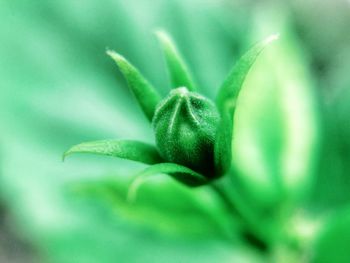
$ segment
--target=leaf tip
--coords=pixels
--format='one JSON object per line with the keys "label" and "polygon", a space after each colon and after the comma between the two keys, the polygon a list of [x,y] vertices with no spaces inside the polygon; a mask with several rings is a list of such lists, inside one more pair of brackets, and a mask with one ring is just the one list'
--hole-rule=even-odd
{"label": "leaf tip", "polygon": [[137,197],[138,192],[141,186],[144,182],[145,181],[143,177],[142,176],[138,176],[133,180],[132,181],[128,189],[127,193],[126,202],[130,204],[134,203]]}
{"label": "leaf tip", "polygon": [[266,45],[274,41],[279,39],[280,35],[279,33],[274,33],[276,34],[273,34],[268,37],[264,40],[264,44]]}
{"label": "leaf tip", "polygon": [[170,35],[163,29],[158,29],[154,31],[154,33],[161,45],[162,45],[163,49],[171,49],[176,51],[174,52],[178,52]]}
{"label": "leaf tip", "polygon": [[62,158],[62,162],[64,162],[66,160],[67,156],[71,155],[74,151],[74,146],[72,147],[63,153]]}
{"label": "leaf tip", "polygon": [[62,156],[62,162],[64,162],[66,158],[70,153],[69,154],[69,150],[65,152],[64,152]]}
{"label": "leaf tip", "polygon": [[127,60],[121,55],[115,51],[110,49],[107,49],[106,52],[106,54],[114,60],[117,64],[122,61],[123,61]]}
{"label": "leaf tip", "polygon": [[155,30],[154,29],[154,33],[157,38],[161,40],[165,40],[165,39],[169,38],[169,36],[164,29],[160,28],[159,28]]}

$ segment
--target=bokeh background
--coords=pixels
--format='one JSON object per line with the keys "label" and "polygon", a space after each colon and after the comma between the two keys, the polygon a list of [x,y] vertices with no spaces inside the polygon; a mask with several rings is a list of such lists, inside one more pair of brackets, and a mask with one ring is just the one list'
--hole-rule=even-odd
{"label": "bokeh background", "polygon": [[[111,158],[90,156],[75,156],[63,163],[61,159],[62,153],[72,145],[85,141],[112,138],[127,138],[153,142],[152,129],[137,106],[116,66],[105,54],[106,48],[114,49],[126,57],[165,95],[169,87],[166,69],[159,46],[154,36],[154,30],[162,28],[171,34],[192,70],[204,94],[213,98],[233,63],[254,43],[273,33],[279,33],[281,39],[257,63],[248,79],[238,115],[237,143],[233,147],[237,156],[235,163],[238,173],[248,185],[257,180],[260,187],[252,188],[253,201],[262,207],[273,205],[276,197],[270,177],[284,176],[296,196],[299,205],[315,215],[323,215],[346,210],[350,200],[350,2],[346,0],[304,1],[180,0],[109,0],[103,1],[91,0],[31,1],[1,0],[0,5],[0,246],[0,262],[73,262],[260,262],[259,254],[233,242],[226,230],[232,222],[227,222],[225,212],[203,188],[193,192],[167,178],[145,185],[137,202],[131,206],[124,201],[129,180],[143,165]],[[334,248],[326,255],[316,255],[315,258],[327,258]]]}

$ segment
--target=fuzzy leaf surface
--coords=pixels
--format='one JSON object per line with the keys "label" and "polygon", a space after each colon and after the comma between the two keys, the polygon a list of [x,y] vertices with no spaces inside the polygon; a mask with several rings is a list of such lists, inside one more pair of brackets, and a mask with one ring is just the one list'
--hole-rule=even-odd
{"label": "fuzzy leaf surface", "polygon": [[192,76],[189,70],[187,65],[178,50],[176,46],[171,38],[166,32],[162,31],[157,31],[156,34],[159,41],[163,50],[170,77],[172,85],[172,88],[187,87],[191,91],[195,91],[196,89],[194,81]]}
{"label": "fuzzy leaf surface", "polygon": [[230,167],[232,156],[232,149],[231,144],[232,138],[232,134],[233,118],[227,113],[229,112],[224,112],[221,117],[216,136],[214,147],[215,172],[218,176],[222,175],[226,173]]}
{"label": "fuzzy leaf surface", "polygon": [[140,185],[142,185],[145,180],[149,177],[158,174],[167,174],[169,175],[178,181],[188,186],[194,187],[202,185],[208,183],[208,180],[202,175],[184,166],[173,163],[160,163],[151,166],[140,172],[136,177],[132,186],[133,190],[131,189],[134,193]]}
{"label": "fuzzy leaf surface", "polygon": [[110,156],[131,160],[147,164],[153,164],[158,163],[162,161],[162,159],[158,153],[157,149],[153,146],[142,142],[130,140],[102,140],[100,141],[95,141],[82,143],[74,146],[64,153],[63,159],[64,158],[69,155],[76,153],[89,153],[101,155]]}
{"label": "fuzzy leaf surface", "polygon": [[158,93],[154,88],[142,75],[135,67],[122,56],[114,51],[109,50],[107,53],[117,64],[121,72],[124,76],[128,83],[129,87],[136,98],[144,113],[150,122],[151,121],[155,111],[157,105],[161,99],[160,95]]}

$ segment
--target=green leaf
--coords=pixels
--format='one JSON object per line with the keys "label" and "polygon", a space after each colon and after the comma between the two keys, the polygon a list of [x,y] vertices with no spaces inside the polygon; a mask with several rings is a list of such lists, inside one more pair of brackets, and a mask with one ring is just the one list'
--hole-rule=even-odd
{"label": "green leaf", "polygon": [[[128,183],[124,195],[116,195],[117,190],[108,192],[111,197],[104,208],[99,193],[82,198],[76,196],[66,200],[62,187],[73,180],[99,191],[103,186],[98,185],[106,176],[119,182],[122,178],[127,180],[128,174],[121,172],[133,169],[133,162],[111,162],[110,158],[100,158],[98,167],[92,162],[69,162],[64,165],[57,161],[58,156],[67,146],[97,138],[131,138],[142,138],[142,131],[148,128],[147,122],[142,122],[142,116],[134,114],[138,108],[132,106],[122,89],[116,89],[114,75],[105,73],[115,67],[114,63],[106,64],[106,57],[103,53],[106,45],[116,47],[125,54],[133,54],[136,59],[131,61],[137,65],[149,65],[148,72],[154,77],[161,69],[161,63],[150,63],[154,57],[147,50],[153,47],[153,42],[147,33],[153,31],[154,23],[147,22],[151,16],[156,24],[167,24],[169,16],[159,15],[159,9],[169,14],[178,8],[191,15],[191,23],[180,23],[187,17],[177,16],[168,30],[185,32],[176,39],[184,45],[196,32],[196,48],[193,53],[204,63],[197,64],[198,74],[204,75],[206,84],[215,82],[221,74],[221,66],[208,75],[205,64],[217,62],[216,58],[224,58],[238,40],[224,34],[218,17],[230,22],[227,32],[237,32],[231,25],[239,25],[239,31],[247,28],[239,22],[240,16],[232,18],[225,8],[205,8],[204,13],[195,11],[199,4],[194,1],[181,1],[166,6],[162,1],[155,2],[140,16],[140,8],[134,8],[132,1],[110,1],[102,3],[88,0],[85,5],[79,5],[78,1],[19,1],[2,1],[0,11],[1,31],[6,37],[6,41],[0,41],[0,72],[1,79],[0,100],[1,165],[0,188],[1,196],[11,212],[9,227],[30,243],[24,246],[26,256],[31,249],[39,257],[22,259],[21,246],[16,246],[16,253],[11,254],[12,261],[71,263],[159,262],[176,263],[180,260],[187,263],[236,262],[259,262],[247,247],[242,249],[228,241],[219,240],[217,229],[200,210],[214,207],[205,194],[194,206],[191,197],[207,189],[203,187],[192,190],[167,177],[159,178],[181,189],[177,191],[170,186],[154,187],[157,182],[144,185],[139,193],[137,202],[131,206],[125,202]],[[215,209],[210,213],[221,220],[231,221],[229,216]],[[215,25],[211,30],[195,31],[201,25]],[[155,234],[146,227],[148,223],[159,231]],[[205,54],[217,54],[217,50],[220,56],[209,56],[204,64]],[[161,76],[158,81],[161,86],[166,84]],[[177,234],[176,238],[166,236],[169,232]],[[182,192],[186,192],[189,198],[183,197]],[[116,173],[103,173],[109,171],[119,171]],[[36,55],[40,49],[40,60]],[[1,257],[5,256],[1,247]],[[25,37],[27,44],[22,45]],[[97,120],[92,125],[91,119]],[[107,217],[115,212],[114,217]],[[142,6],[150,5],[145,2]]]}
{"label": "green leaf", "polygon": [[347,209],[338,211],[331,216],[321,228],[315,242],[311,243],[314,244],[312,253],[313,257],[311,261],[313,263],[326,263],[330,262],[339,263],[346,263],[350,262],[349,244],[350,242],[350,210],[348,207]]}
{"label": "green leaf", "polygon": [[345,88],[330,100],[322,113],[325,128],[322,135],[322,140],[323,144],[321,150],[321,154],[315,187],[313,190],[313,198],[312,203],[313,207],[325,209],[337,209],[345,205],[350,204],[350,190],[349,192],[350,180],[349,172],[350,170],[350,127],[349,123],[350,109],[350,90]]}
{"label": "green leaf", "polygon": [[258,56],[267,45],[279,37],[276,35],[272,35],[256,45],[241,57],[230,73],[229,75],[222,85],[218,93],[217,99],[217,103],[221,116],[221,121],[217,133],[215,143],[215,148],[214,152],[215,156],[215,162],[218,174],[224,174],[229,168],[231,164],[232,154],[232,135],[234,112],[235,111],[237,98],[246,77],[250,69]]}
{"label": "green leaf", "polygon": [[233,123],[233,119],[231,115],[227,112],[223,112],[221,115],[221,119],[218,127],[214,147],[215,172],[218,176],[223,175],[227,172],[231,165],[232,153],[232,146],[231,148],[232,140],[232,135],[233,131],[232,129]]}
{"label": "green leaf", "polygon": [[[273,47],[264,51],[244,82],[244,87],[240,93],[238,106],[235,111],[234,138],[232,145],[232,165],[236,171],[235,177],[242,185],[242,190],[256,211],[260,209],[262,214],[267,209],[272,209],[276,211],[276,207],[288,203],[285,207],[284,216],[288,216],[289,211],[305,198],[310,192],[316,172],[315,168],[318,163],[319,127],[318,110],[314,87],[303,51],[293,33],[292,27],[287,19],[278,24],[266,14],[259,22],[257,26],[261,30],[256,37],[266,35],[266,31],[271,32],[281,32],[282,37]],[[282,218],[281,213],[275,217]]]}
{"label": "green leaf", "polygon": [[160,43],[163,50],[169,73],[172,84],[172,88],[185,87],[191,91],[195,91],[196,87],[194,83],[193,78],[189,70],[187,65],[182,57],[179,52],[170,36],[166,32],[162,31],[156,31],[156,35]]}
{"label": "green leaf", "polygon": [[159,163],[146,168],[146,169],[137,174],[135,179],[132,184],[130,188],[129,195],[129,200],[134,199],[136,193],[139,187],[151,176],[159,174],[167,174],[169,175],[178,181],[188,186],[194,187],[209,183],[208,180],[202,175],[184,166],[173,163]]}
{"label": "green leaf", "polygon": [[127,61],[124,57],[112,50],[108,50],[107,53],[116,63],[127,81],[130,88],[137,100],[148,120],[151,121],[155,111],[157,105],[160,101],[161,97],[151,84],[146,80],[136,68]]}
{"label": "green leaf", "polygon": [[150,230],[161,233],[166,237],[172,236],[184,238],[184,237],[201,238],[206,237],[218,239],[232,239],[235,235],[235,223],[222,206],[219,200],[204,188],[194,191],[191,189],[165,177],[156,178],[143,185],[142,189],[139,190],[137,198],[134,202],[130,203],[126,198],[129,191],[129,180],[119,180],[126,177],[118,174],[110,176],[96,180],[74,182],[68,185],[69,202],[77,205],[77,209],[82,209],[84,203],[91,215],[91,208],[97,211],[98,218],[106,223],[116,221],[125,222],[125,227],[131,228],[136,225],[141,225],[149,232]]}
{"label": "green leaf", "polygon": [[217,104],[220,110],[222,111],[228,108],[232,110],[236,107],[236,101],[242,86],[247,75],[252,66],[259,55],[263,50],[267,46],[273,41],[278,39],[278,35],[275,34],[270,36],[261,42],[257,44],[242,56],[233,68],[224,82],[220,88],[217,97]]}
{"label": "green leaf", "polygon": [[127,159],[148,164],[155,164],[161,162],[162,160],[157,150],[154,146],[141,142],[129,140],[103,140],[99,141],[95,141],[82,143],[74,146],[64,153],[63,159],[69,155],[76,153],[90,153]]}

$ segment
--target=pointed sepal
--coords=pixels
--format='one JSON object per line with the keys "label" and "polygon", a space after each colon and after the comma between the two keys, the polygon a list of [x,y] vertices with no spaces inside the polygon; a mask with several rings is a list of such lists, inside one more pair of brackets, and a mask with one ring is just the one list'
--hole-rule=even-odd
{"label": "pointed sepal", "polygon": [[132,182],[129,188],[127,200],[131,202],[135,200],[137,192],[142,185],[151,177],[155,175],[163,174],[167,174],[175,179],[180,182],[190,187],[194,187],[206,184],[209,182],[204,176],[184,166],[173,163],[158,163],[160,164],[155,164],[145,169],[136,175],[135,179]]}
{"label": "pointed sepal", "polygon": [[101,155],[116,157],[126,159],[143,163],[148,164],[155,164],[159,163],[163,161],[155,147],[146,143],[130,140],[103,140],[99,141],[94,141],[82,143],[74,146],[65,152],[63,156],[63,160],[68,156],[72,154],[81,153],[87,153]]}
{"label": "pointed sepal", "polygon": [[172,85],[172,88],[186,87],[189,91],[196,91],[196,87],[192,76],[187,65],[181,55],[173,41],[169,35],[165,32],[160,30],[161,31],[156,31],[156,35],[158,39],[163,50],[171,81]]}
{"label": "pointed sepal", "polygon": [[126,80],[130,89],[136,98],[144,113],[150,122],[152,119],[157,105],[161,99],[161,97],[155,89],[142,75],[133,65],[122,56],[114,51],[108,49],[107,53],[116,63]]}

